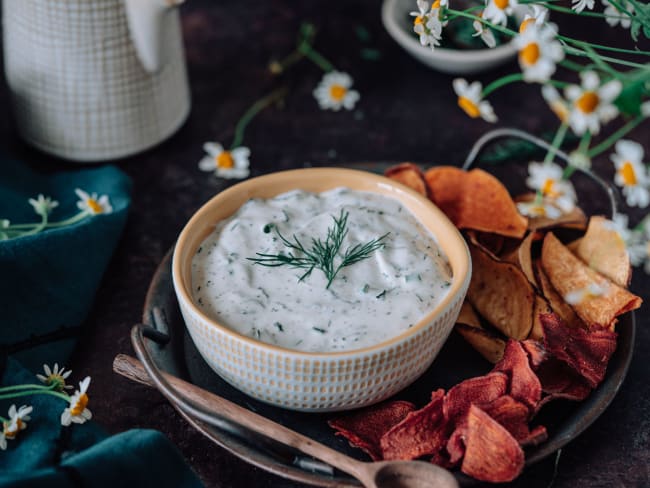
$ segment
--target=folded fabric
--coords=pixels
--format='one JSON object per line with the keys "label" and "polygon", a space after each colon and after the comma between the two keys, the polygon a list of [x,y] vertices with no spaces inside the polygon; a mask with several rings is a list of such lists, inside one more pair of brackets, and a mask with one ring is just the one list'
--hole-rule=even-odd
{"label": "folded fabric", "polygon": [[0,219],[8,219],[11,224],[33,223],[41,220],[27,200],[41,194],[59,202],[50,215],[51,221],[61,221],[79,213],[77,189],[108,196],[113,211],[88,217],[74,224],[45,230],[33,235],[0,241],[0,299],[2,342],[6,352],[16,357],[28,368],[34,370],[44,363],[60,362],[69,356],[82,323],[89,311],[101,279],[125,224],[130,200],[130,179],[116,167],[106,167],[46,174],[36,172],[19,162],[0,158],[3,176],[0,180]]}
{"label": "folded fabric", "polygon": [[[21,163],[0,158],[2,173],[0,185],[0,308],[2,315],[0,322],[0,387],[39,383],[34,373],[43,373],[43,364],[65,363],[76,341],[125,224],[130,201],[131,182],[127,176],[114,166],[46,174],[34,171]],[[0,416],[7,418],[10,405],[33,407],[26,429],[7,435],[8,424],[0,424],[0,439],[7,448],[0,451],[0,486],[30,487],[129,486],[165,488],[194,488],[202,485],[175,448],[161,433],[147,430],[133,430],[110,437],[93,421],[63,427],[61,414],[72,405],[66,399],[47,394],[32,395],[0,400]],[[50,226],[33,234],[7,239],[26,229],[25,224],[41,222],[38,205],[50,207],[49,223],[64,222],[75,216],[80,217],[64,225]],[[77,388],[80,377],[70,377],[66,381]],[[80,215],[82,207],[89,209],[88,214]],[[53,208],[47,197],[59,203]]]}

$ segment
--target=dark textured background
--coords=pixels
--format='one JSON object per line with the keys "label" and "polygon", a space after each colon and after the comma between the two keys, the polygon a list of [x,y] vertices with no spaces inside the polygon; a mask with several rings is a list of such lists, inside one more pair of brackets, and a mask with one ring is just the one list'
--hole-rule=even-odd
{"label": "dark textured background", "polygon": [[[151,151],[116,163],[134,179],[133,211],[85,327],[84,336],[70,366],[79,373],[92,375],[91,406],[95,419],[113,433],[137,426],[158,429],[170,437],[208,487],[295,487],[299,486],[254,468],[216,447],[190,428],[158,393],[120,378],[110,368],[116,353],[132,353],[128,331],[140,318],[144,297],[153,272],[191,214],[223,186],[214,177],[197,169],[202,143],[211,139],[229,144],[236,121],[252,101],[282,83],[268,74],[265,66],[272,57],[282,57],[292,50],[300,21],[312,20],[319,30],[315,46],[341,70],[351,73],[363,98],[353,112],[320,112],[311,93],[322,75],[314,65],[303,61],[283,81],[291,88],[283,107],[266,110],[248,129],[244,143],[252,149],[252,175],[306,165],[368,161],[416,161],[425,167],[434,164],[460,164],[473,141],[491,127],[486,122],[469,120],[457,107],[450,76],[432,72],[409,57],[388,37],[381,24],[379,1],[233,1],[191,0],[181,8],[193,102],[191,117],[175,136]],[[650,321],[645,308],[637,313],[638,327],[636,349],[629,376],[615,400],[595,424],[562,451],[553,487],[613,487],[650,486],[650,375],[649,371]],[[513,84],[490,97],[502,126],[515,126],[541,135],[555,131],[556,121],[543,102],[537,86]],[[38,167],[59,169],[71,166],[27,147],[17,138],[8,111],[0,120],[0,131],[5,152]],[[626,40],[626,31],[607,28],[603,21],[588,20],[581,23],[567,22],[563,24],[603,42]],[[526,471],[512,487],[547,487],[553,479],[554,459],[549,459]],[[631,288],[647,300],[650,289],[648,277],[638,270]],[[506,170],[509,186],[524,181],[525,161]],[[604,155],[594,161],[598,173],[611,179],[614,167]],[[485,84],[498,76],[518,69],[515,63],[478,77]],[[644,143],[650,157],[648,123],[629,136]],[[364,60],[359,54],[362,47],[376,48],[383,54],[379,61]],[[371,33],[371,41],[363,44],[355,33],[360,25]],[[632,223],[639,220],[645,211],[630,211]],[[10,106],[4,85],[0,97],[4,107]]]}

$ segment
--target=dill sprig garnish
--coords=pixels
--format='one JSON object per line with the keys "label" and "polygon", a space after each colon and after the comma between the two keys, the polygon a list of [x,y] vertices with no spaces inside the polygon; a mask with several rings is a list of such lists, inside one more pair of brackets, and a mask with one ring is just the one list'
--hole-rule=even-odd
{"label": "dill sprig garnish", "polygon": [[274,225],[272,226],[281,242],[290,250],[286,253],[273,254],[255,253],[259,257],[251,258],[246,258],[256,264],[271,267],[277,267],[286,265],[295,268],[308,270],[298,280],[302,281],[308,277],[314,269],[319,269],[324,273],[328,281],[326,289],[328,289],[338,273],[343,268],[368,258],[376,251],[384,247],[384,240],[390,233],[385,234],[368,242],[356,244],[347,248],[344,253],[340,254],[341,247],[348,232],[347,224],[349,212],[341,210],[339,218],[332,216],[334,224],[327,229],[327,234],[324,241],[320,238],[311,238],[311,245],[308,250],[294,233],[293,240],[287,239]]}

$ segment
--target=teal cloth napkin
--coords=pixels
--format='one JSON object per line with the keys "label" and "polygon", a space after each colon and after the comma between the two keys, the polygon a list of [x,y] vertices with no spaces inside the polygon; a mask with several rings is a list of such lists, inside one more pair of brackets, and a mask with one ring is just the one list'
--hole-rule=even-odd
{"label": "teal cloth napkin", "polygon": [[[43,374],[42,365],[65,364],[75,344],[125,224],[130,203],[131,181],[120,169],[111,166],[46,174],[34,171],[19,162],[3,159],[0,163],[0,220],[8,219],[13,225],[41,221],[28,200],[41,194],[60,203],[50,214],[50,221],[64,220],[78,213],[76,188],[90,194],[108,195],[112,211],[86,218],[72,225],[48,229],[33,235],[0,241],[0,386],[38,382],[34,373]],[[0,452],[0,486],[32,487],[129,486],[165,488],[170,487],[192,488],[202,486],[175,447],[160,433],[147,430],[133,430],[110,437],[93,421],[66,427],[61,426],[61,414],[68,405],[63,399],[47,395],[34,395],[0,401],[0,415],[6,418],[10,404],[34,406],[31,419],[15,439],[7,441],[7,449]],[[77,388],[79,377],[72,384]]]}

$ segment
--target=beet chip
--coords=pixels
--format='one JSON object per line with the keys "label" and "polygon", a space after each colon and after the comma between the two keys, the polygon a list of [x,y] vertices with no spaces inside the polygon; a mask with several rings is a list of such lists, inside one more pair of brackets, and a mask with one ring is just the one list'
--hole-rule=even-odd
{"label": "beet chip", "polygon": [[346,438],[352,446],[363,449],[375,462],[382,459],[380,444],[381,437],[395,425],[402,421],[409,413],[415,410],[415,405],[406,401],[392,401],[379,404],[343,417],[328,421],[329,426],[337,430],[336,435],[340,435]]}
{"label": "beet chip", "polygon": [[510,432],[521,445],[536,445],[546,440],[547,436],[547,432],[545,427],[539,426],[531,431],[529,427],[530,411],[527,406],[508,395],[505,395],[496,399],[489,403],[476,405]]}
{"label": "beet chip", "polygon": [[380,443],[383,459],[388,460],[398,459],[407,460],[415,459],[425,455],[432,455],[438,452],[445,444],[447,440],[447,423],[444,418],[442,406],[443,404],[444,390],[440,389],[432,393],[432,401],[421,409],[410,413],[398,424],[393,427],[381,437]]}
{"label": "beet chip", "polygon": [[[497,483],[511,481],[521,473],[524,465],[524,453],[518,442],[504,427],[475,405],[471,405],[468,411],[466,419],[457,429],[461,429],[460,433],[454,432],[450,438],[450,442],[459,438],[464,442],[465,448],[464,458],[461,465],[462,472],[479,480]],[[448,442],[448,450],[455,450]]]}
{"label": "beet chip", "polygon": [[481,404],[488,403],[504,395],[507,389],[508,379],[506,374],[498,372],[494,372],[487,375],[467,379],[456,385],[449,390],[444,399],[443,406],[443,411],[445,419],[450,422],[454,423],[465,414],[471,404]]}
{"label": "beet chip", "polygon": [[521,345],[528,355],[529,359],[529,363],[532,369],[537,370],[542,363],[547,357],[546,351],[543,346],[539,341],[535,340],[525,340],[520,342]]}
{"label": "beet chip", "polygon": [[588,331],[581,329],[572,329],[566,326],[556,314],[542,314],[541,318],[544,334],[544,341],[546,350],[557,359],[565,363],[585,379],[588,385],[594,388],[603,380],[608,362],[616,347],[617,334],[606,329],[594,326]]}
{"label": "beet chip", "polygon": [[529,357],[519,341],[511,339],[507,343],[503,359],[495,365],[493,371],[502,371],[510,376],[510,383],[509,394],[515,399],[523,403],[533,411],[541,398],[542,389],[541,384],[536,374],[532,371],[529,361]]}
{"label": "beet chip", "polygon": [[537,412],[547,403],[556,399],[564,399],[574,401],[582,401],[590,394],[591,388],[579,374],[564,363],[554,358],[551,358],[543,363],[537,372],[541,382],[543,391],[547,394],[536,407]]}

